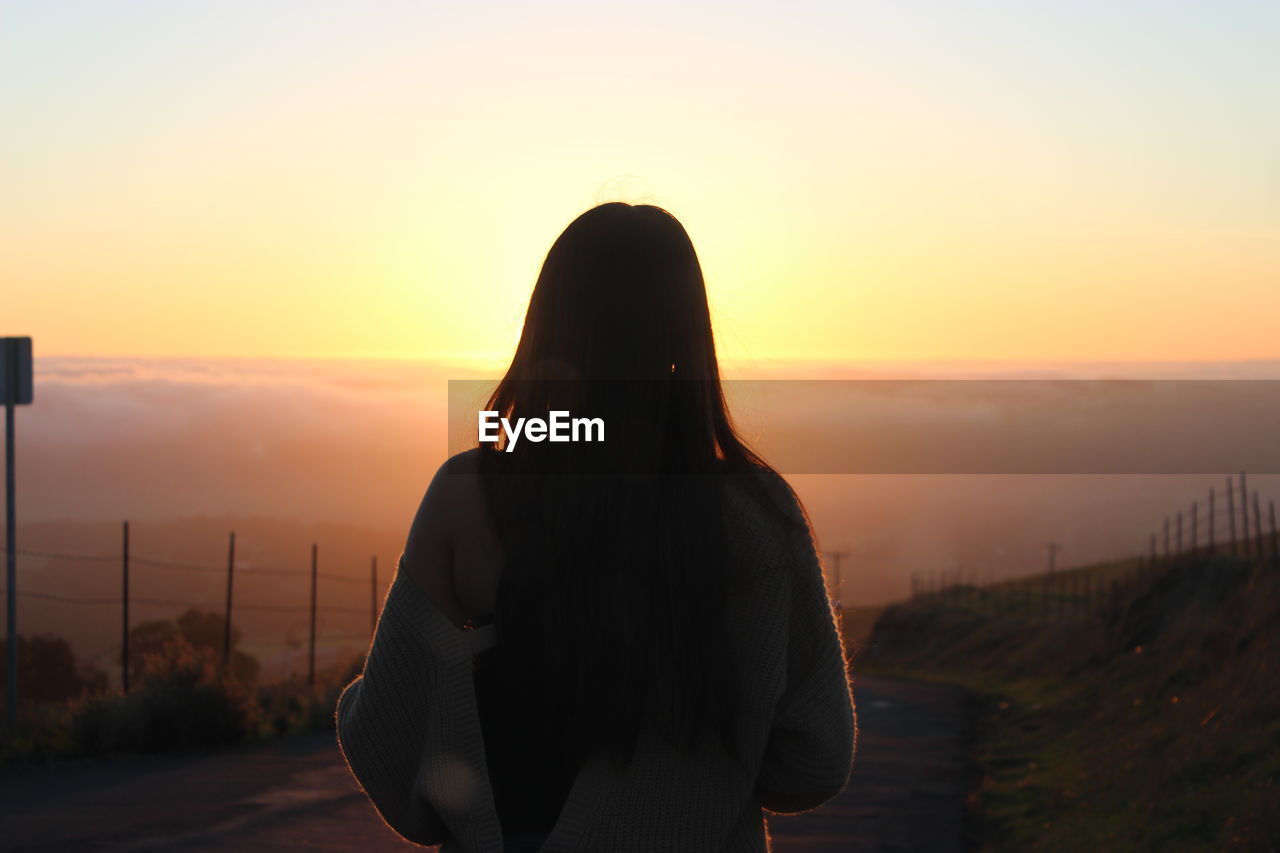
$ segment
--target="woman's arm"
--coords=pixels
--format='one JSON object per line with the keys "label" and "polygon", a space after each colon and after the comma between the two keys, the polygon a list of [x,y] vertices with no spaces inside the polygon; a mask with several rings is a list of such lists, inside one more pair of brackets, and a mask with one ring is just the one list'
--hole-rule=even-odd
{"label": "woman's arm", "polygon": [[856,721],[843,649],[827,592],[819,557],[811,534],[801,515],[802,532],[797,530],[792,553],[795,557],[785,574],[787,626],[786,686],[775,710],[775,717],[755,787],[761,806],[773,812],[791,813],[815,809],[840,792],[848,780],[856,747]]}
{"label": "woman's arm", "polygon": [[[453,584],[455,497],[468,486],[449,461],[437,472],[417,512],[361,675],[341,693],[335,715],[340,748],[354,776],[388,825],[408,840],[432,846],[453,837],[468,838],[496,833],[497,819],[476,821],[476,809],[492,808],[487,788],[472,784],[484,774],[483,743],[463,709],[471,690],[470,656],[480,631],[458,631],[464,615]],[[482,844],[466,842],[465,849],[481,849]]]}

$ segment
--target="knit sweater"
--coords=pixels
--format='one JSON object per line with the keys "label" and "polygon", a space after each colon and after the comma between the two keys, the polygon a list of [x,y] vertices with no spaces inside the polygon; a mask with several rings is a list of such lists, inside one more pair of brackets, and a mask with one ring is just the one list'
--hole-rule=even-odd
{"label": "knit sweater", "polygon": [[[764,811],[791,813],[816,808],[840,791],[848,779],[856,743],[856,725],[844,655],[811,533],[790,493],[780,499],[799,524],[789,525],[742,489],[734,489],[727,500],[736,560],[752,581],[728,599],[736,665],[746,679],[736,758],[711,738],[696,752],[686,754],[656,735],[642,735],[633,760],[621,772],[601,755],[583,763],[543,852],[616,853],[663,851],[758,853],[769,849]],[[412,579],[399,571],[388,594],[362,674],[343,691],[337,706],[338,740],[348,766],[385,822],[408,841],[441,846],[442,853],[502,853],[503,841],[489,783],[472,676],[472,655],[494,642],[492,628],[463,631],[441,614]]]}

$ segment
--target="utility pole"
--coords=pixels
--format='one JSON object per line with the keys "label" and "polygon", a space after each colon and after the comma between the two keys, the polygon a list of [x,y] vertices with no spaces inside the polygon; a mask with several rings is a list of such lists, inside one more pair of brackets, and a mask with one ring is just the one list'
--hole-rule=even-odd
{"label": "utility pole", "polygon": [[16,620],[16,537],[15,406],[33,403],[32,341],[30,337],[6,337],[0,340],[0,395],[3,399],[5,410],[6,572],[6,623],[7,636],[6,659],[6,725],[10,731],[15,731],[18,703],[18,666]]}
{"label": "utility pole", "polygon": [[1056,554],[1063,546],[1055,542],[1047,542],[1048,556],[1048,573],[1053,574],[1056,568]]}

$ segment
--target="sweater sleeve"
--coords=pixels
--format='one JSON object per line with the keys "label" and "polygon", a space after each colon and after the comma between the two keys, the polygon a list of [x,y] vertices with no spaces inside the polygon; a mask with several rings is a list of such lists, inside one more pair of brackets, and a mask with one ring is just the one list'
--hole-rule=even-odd
{"label": "sweater sleeve", "polygon": [[857,726],[843,649],[822,573],[821,563],[806,521],[789,553],[795,555],[778,596],[785,600],[787,654],[785,688],[778,702],[756,785],[756,794],[762,807],[778,813],[795,813],[819,807],[842,790],[849,777],[856,745]]}
{"label": "sweater sleeve", "polygon": [[345,688],[338,701],[336,717],[339,746],[354,776],[385,822],[405,839],[427,846],[443,842],[445,827],[416,784],[427,744],[421,711],[439,687],[439,676],[419,663],[431,657],[405,615],[400,598],[405,590],[393,588],[383,612],[361,676]]}

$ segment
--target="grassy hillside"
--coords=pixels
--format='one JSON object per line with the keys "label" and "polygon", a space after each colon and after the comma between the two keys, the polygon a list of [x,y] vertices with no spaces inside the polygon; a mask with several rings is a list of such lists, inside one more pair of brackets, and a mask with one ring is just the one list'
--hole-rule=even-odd
{"label": "grassy hillside", "polygon": [[970,802],[986,850],[1269,850],[1280,846],[1280,641],[1280,566],[1221,557],[1188,561],[1142,577],[1114,566],[1097,569],[1125,584],[1077,610],[1021,604],[1000,608],[973,590],[969,596],[929,596],[886,609],[875,624],[861,667],[953,681],[972,687],[981,700],[974,752],[984,780]]}

